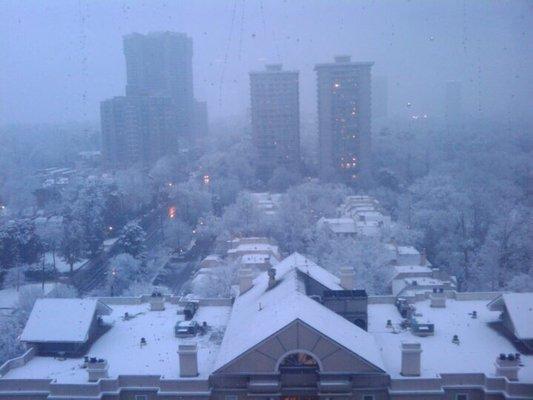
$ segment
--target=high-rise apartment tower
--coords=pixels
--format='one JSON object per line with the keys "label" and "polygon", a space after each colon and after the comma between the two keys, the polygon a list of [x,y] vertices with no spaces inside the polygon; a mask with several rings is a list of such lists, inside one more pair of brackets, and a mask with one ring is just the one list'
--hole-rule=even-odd
{"label": "high-rise apartment tower", "polygon": [[371,144],[371,72],[372,62],[352,62],[350,56],[337,56],[333,63],[317,64],[315,68],[317,75],[317,92],[318,104],[319,158],[320,175],[324,179],[340,178],[346,182],[357,182],[365,179],[369,175]]}
{"label": "high-rise apartment tower", "polygon": [[295,71],[284,71],[281,64],[267,65],[265,71],[250,72],[251,106],[252,134],[254,144],[257,150],[257,164],[259,177],[264,180],[269,179],[276,168],[282,168],[292,171],[297,171],[300,164],[299,101],[299,73]]}

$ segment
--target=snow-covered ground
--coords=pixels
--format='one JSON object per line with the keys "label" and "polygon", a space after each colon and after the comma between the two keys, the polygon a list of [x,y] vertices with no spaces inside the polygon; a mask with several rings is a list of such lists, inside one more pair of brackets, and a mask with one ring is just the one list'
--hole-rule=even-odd
{"label": "snow-covered ground", "polygon": [[[29,284],[20,286],[19,291],[15,288],[8,288],[0,290],[0,309],[8,308],[12,308],[18,302],[20,293],[23,288],[29,288],[37,290],[42,290],[42,283],[36,283],[34,284]],[[43,295],[45,295],[55,288],[56,283],[51,282],[47,282],[44,286],[44,290]]]}
{"label": "snow-covered ground", "polygon": [[[63,273],[70,272],[70,268],[69,264],[65,262],[63,258],[62,258],[56,254],[55,257],[55,265],[57,270],[61,273]],[[45,263],[50,265],[54,265],[53,254],[49,252],[45,254]],[[73,269],[76,270],[80,268],[86,261],[87,263],[87,259],[82,259],[74,264]]]}

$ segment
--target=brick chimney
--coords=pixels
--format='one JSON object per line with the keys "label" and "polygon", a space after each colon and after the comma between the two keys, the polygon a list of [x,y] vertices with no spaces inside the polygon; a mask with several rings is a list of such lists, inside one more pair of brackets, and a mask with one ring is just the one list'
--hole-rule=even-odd
{"label": "brick chimney", "polygon": [[273,268],[269,268],[268,271],[268,278],[269,276],[268,285],[268,289],[272,289],[276,284],[276,270]]}
{"label": "brick chimney", "polygon": [[244,267],[242,267],[239,271],[239,293],[242,294],[252,288],[253,284],[253,272],[250,268]]}
{"label": "brick chimney", "polygon": [[150,310],[153,311],[164,311],[165,309],[165,300],[161,293],[157,292],[154,292],[150,297]]}
{"label": "brick chimney", "polygon": [[425,248],[423,248],[420,254],[420,264],[421,266],[425,266],[427,263],[427,257]]}
{"label": "brick chimney", "polygon": [[421,366],[421,355],[422,351],[420,343],[414,342],[404,342],[401,346],[401,375],[406,376],[420,376]]}
{"label": "brick chimney", "polygon": [[443,288],[433,288],[433,290],[431,294],[430,295],[430,306],[434,308],[445,308],[446,306],[446,295],[444,292]]}
{"label": "brick chimney", "polygon": [[92,357],[85,362],[86,367],[88,374],[88,378],[89,382],[95,382],[103,378],[108,378],[108,365],[107,361],[103,359],[99,359]]}
{"label": "brick chimney", "polygon": [[500,354],[495,363],[495,375],[505,377],[510,381],[514,381],[518,380],[518,372],[520,368],[520,354],[510,354],[506,355],[504,354]]}
{"label": "brick chimney", "polygon": [[340,271],[340,285],[346,290],[354,290],[355,286],[355,272],[353,268],[351,267],[342,267]]}
{"label": "brick chimney", "polygon": [[198,376],[198,368],[197,343],[192,343],[190,344],[180,344],[178,348],[180,377],[194,377]]}

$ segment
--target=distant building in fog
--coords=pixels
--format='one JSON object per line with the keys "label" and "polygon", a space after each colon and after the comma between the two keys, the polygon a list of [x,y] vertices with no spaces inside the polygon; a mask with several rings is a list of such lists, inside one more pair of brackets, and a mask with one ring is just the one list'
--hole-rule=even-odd
{"label": "distant building in fog", "polygon": [[445,113],[446,123],[451,124],[459,122],[462,118],[462,89],[461,82],[455,81],[446,81],[445,106]]}
{"label": "distant building in fog", "polygon": [[372,62],[351,62],[350,56],[337,56],[334,63],[320,64],[316,65],[317,77],[319,136],[319,163],[321,177],[326,179],[335,176],[340,176],[346,181],[357,181],[368,172],[371,147],[371,72]]}
{"label": "distant building in fog", "polygon": [[281,64],[266,65],[266,71],[250,72],[251,106],[252,138],[258,151],[257,166],[260,177],[265,180],[269,178],[277,167],[282,167],[292,170],[298,170],[300,161],[299,104],[299,75],[297,71],[283,71]]}
{"label": "distant building in fog", "polygon": [[194,129],[194,133],[195,137],[206,137],[209,131],[208,114],[207,103],[203,101],[199,101],[195,100],[194,105],[194,125],[193,123]]}
{"label": "distant building in fog", "polygon": [[178,143],[177,132],[175,128],[176,114],[173,102],[167,97],[143,96],[121,96],[101,102],[101,122],[103,137],[102,147],[104,161],[107,167],[114,168],[126,167],[136,163],[148,167],[164,155],[178,151]]}
{"label": "distant building in fog", "polygon": [[101,105],[102,148],[104,166],[115,168],[125,167],[136,162],[147,167],[162,156],[176,152],[180,145],[190,143],[196,133],[195,124],[195,104],[193,92],[192,61],[192,39],[183,33],[159,32],[144,35],[136,33],[125,36],[123,42],[127,74],[126,95],[103,101]]}
{"label": "distant building in fog", "polygon": [[388,81],[387,77],[383,76],[372,76],[372,117],[377,118],[384,118],[388,116]]}

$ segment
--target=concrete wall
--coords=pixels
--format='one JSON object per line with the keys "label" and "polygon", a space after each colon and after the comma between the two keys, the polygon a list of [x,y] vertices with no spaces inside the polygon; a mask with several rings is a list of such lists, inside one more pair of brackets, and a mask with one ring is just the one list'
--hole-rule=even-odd
{"label": "concrete wall", "polygon": [[25,353],[18,357],[9,360],[4,363],[0,368],[0,377],[6,374],[12,369],[24,366],[30,360],[35,356],[37,352],[35,347],[30,347]]}

